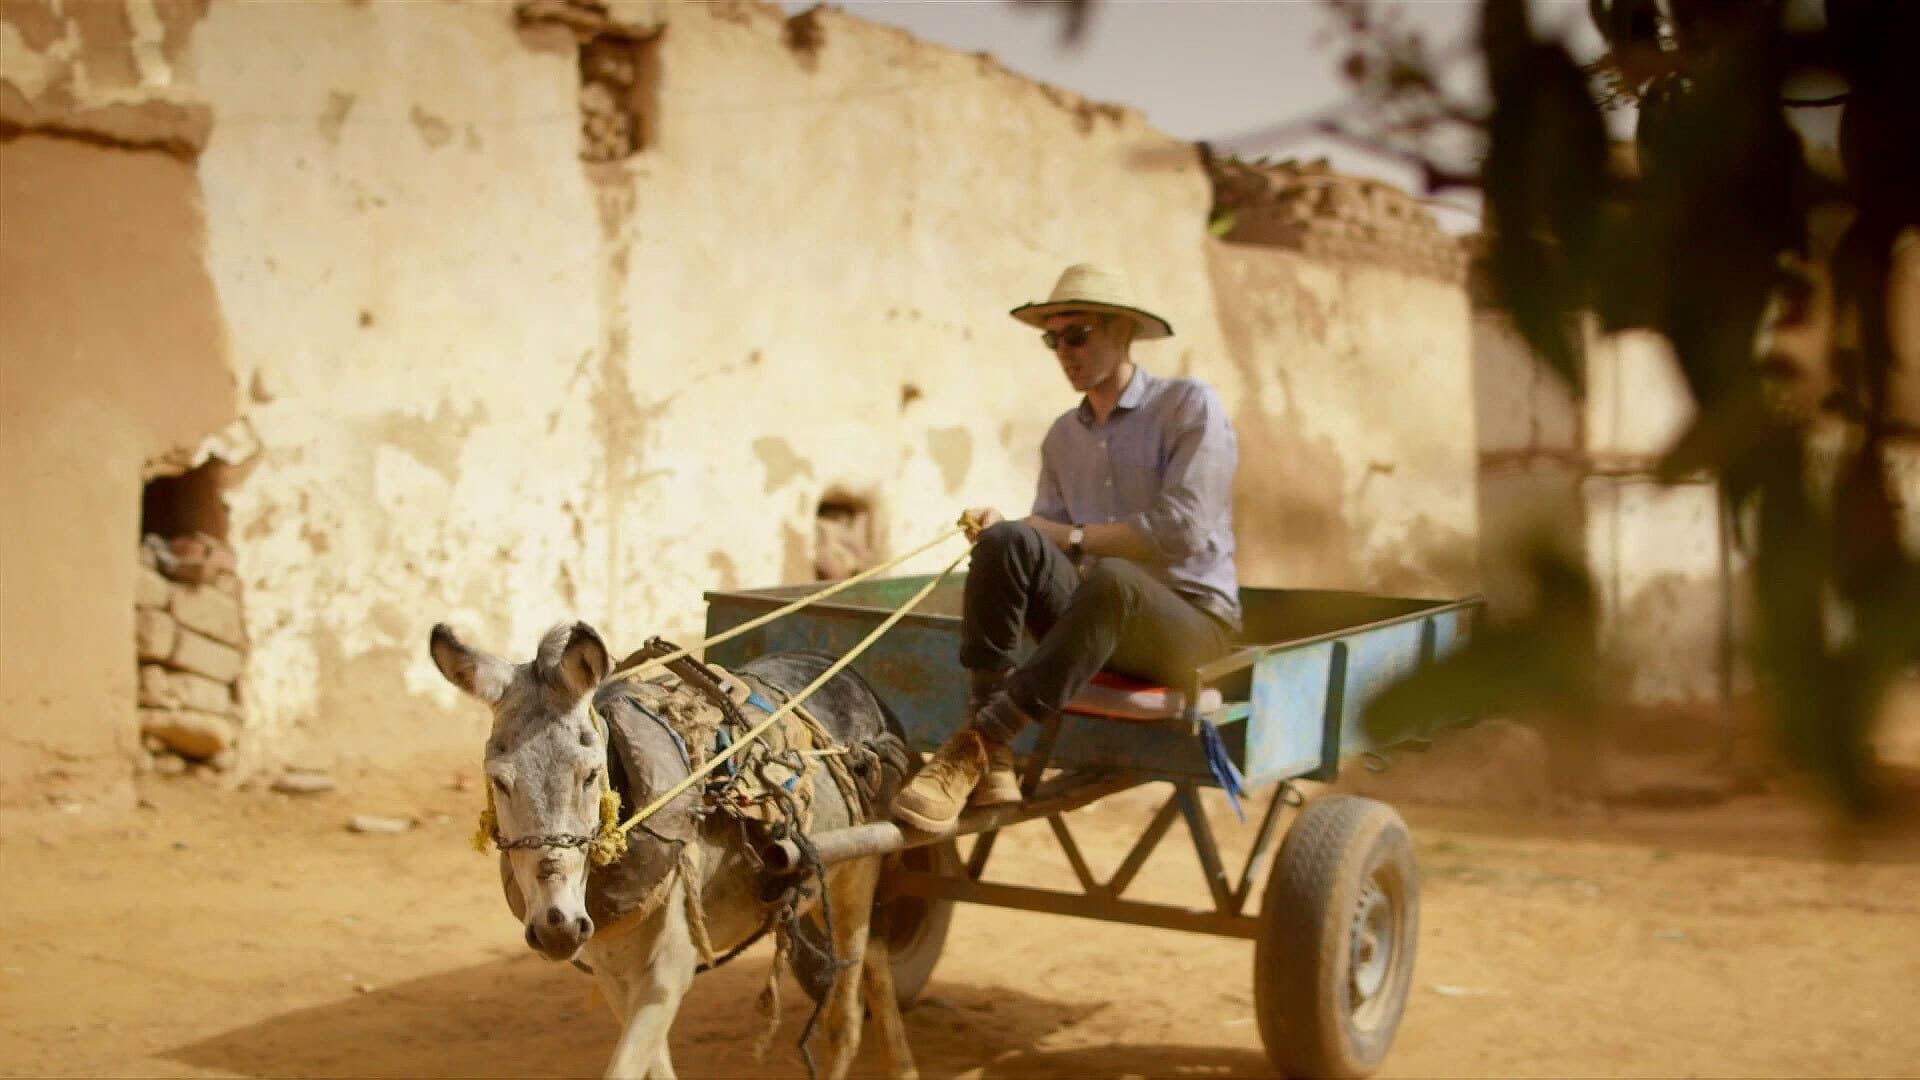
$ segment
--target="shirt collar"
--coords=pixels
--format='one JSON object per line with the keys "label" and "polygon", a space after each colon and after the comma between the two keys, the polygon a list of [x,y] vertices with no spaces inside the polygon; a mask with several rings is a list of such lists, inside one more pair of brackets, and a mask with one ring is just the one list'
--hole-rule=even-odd
{"label": "shirt collar", "polygon": [[[1136,362],[1133,374],[1118,400],[1113,411],[1115,414],[1136,409],[1144,402],[1152,377]],[[1077,409],[1079,418],[1083,424],[1090,427],[1094,422],[1094,411],[1084,395]]]}

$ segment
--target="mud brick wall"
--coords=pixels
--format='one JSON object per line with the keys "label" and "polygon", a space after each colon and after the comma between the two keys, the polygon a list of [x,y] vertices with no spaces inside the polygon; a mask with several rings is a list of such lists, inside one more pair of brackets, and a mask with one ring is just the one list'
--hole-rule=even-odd
{"label": "mud brick wall", "polygon": [[1214,217],[1230,224],[1223,237],[1230,241],[1281,247],[1331,262],[1365,263],[1457,285],[1465,281],[1468,257],[1460,242],[1439,228],[1431,214],[1411,194],[1380,181],[1335,173],[1324,159],[1311,163],[1251,163],[1232,158],[1211,158],[1207,167],[1215,189]]}

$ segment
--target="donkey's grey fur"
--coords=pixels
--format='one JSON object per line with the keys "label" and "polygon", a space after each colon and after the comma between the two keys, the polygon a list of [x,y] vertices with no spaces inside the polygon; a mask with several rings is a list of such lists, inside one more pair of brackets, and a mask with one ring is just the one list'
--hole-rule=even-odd
{"label": "donkey's grey fur", "polygon": [[[604,996],[624,1027],[607,1075],[673,1077],[666,1034],[699,960],[688,917],[687,882],[667,882],[684,844],[695,869],[697,895],[713,950],[724,953],[760,930],[764,917],[758,872],[740,847],[738,828],[702,827],[694,816],[698,789],[673,801],[629,835],[629,855],[618,865],[666,887],[666,902],[640,907],[610,903],[602,890],[590,888],[586,856],[577,848],[516,849],[507,852],[509,899],[517,897],[528,945],[553,960],[582,957],[594,970]],[[611,666],[606,648],[590,625],[558,625],[543,637],[533,659],[517,665],[463,644],[444,624],[434,627],[429,652],[448,681],[489,705],[494,715],[484,763],[503,837],[592,833],[598,825],[599,770],[607,768],[607,745],[594,724],[590,702]],[[894,993],[884,934],[868,935],[882,859],[872,858],[835,865],[827,874],[837,956],[847,966],[830,991],[821,1016],[827,1076],[844,1077],[859,1047],[864,997],[886,1042],[888,1070],[896,1076],[916,1076]],[[860,678],[843,672],[808,699],[808,708],[843,743],[858,744],[899,725]],[[648,723],[621,725],[628,737],[647,741],[627,754],[647,762],[643,775],[625,775],[628,814],[688,775],[678,748],[664,728]],[[797,691],[823,672],[830,660],[813,654],[781,654],[758,659],[740,670],[786,692]],[[813,830],[838,828],[856,817],[830,778],[816,764]],[[632,708],[616,694],[604,694],[603,709]]]}

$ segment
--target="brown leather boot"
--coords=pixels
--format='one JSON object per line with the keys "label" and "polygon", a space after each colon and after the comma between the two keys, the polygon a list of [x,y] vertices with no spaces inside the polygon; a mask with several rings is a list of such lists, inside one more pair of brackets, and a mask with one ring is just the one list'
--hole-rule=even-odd
{"label": "brown leather boot", "polygon": [[[986,774],[967,800],[969,806],[995,806],[1020,801],[1022,797],[1018,780],[1016,759],[1010,747],[988,740],[988,762]],[[969,683],[967,713],[970,724],[974,720],[999,688],[1010,670],[968,669]]]}
{"label": "brown leather boot", "polygon": [[903,823],[925,832],[941,832],[952,826],[987,771],[993,744],[976,728],[970,725],[963,728],[934,753],[910,783],[893,800],[892,815]]}
{"label": "brown leather boot", "polygon": [[968,799],[969,806],[984,807],[1020,802],[1023,797],[1020,787],[1015,754],[1007,744],[987,740],[988,762],[985,774]]}

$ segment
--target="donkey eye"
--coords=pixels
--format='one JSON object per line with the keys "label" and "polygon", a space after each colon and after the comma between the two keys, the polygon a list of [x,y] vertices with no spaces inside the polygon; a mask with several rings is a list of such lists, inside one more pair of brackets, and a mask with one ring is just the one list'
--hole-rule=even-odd
{"label": "donkey eye", "polygon": [[589,771],[584,780],[584,785],[590,787],[595,785],[599,779],[600,773],[597,768]]}
{"label": "donkey eye", "polygon": [[495,776],[491,778],[494,787],[503,795],[510,793],[508,785],[502,778]]}

